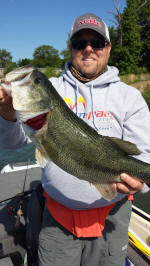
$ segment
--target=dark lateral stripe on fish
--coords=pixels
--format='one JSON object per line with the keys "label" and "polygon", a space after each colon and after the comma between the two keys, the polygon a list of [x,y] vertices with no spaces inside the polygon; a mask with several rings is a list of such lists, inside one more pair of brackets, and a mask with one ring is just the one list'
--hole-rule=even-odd
{"label": "dark lateral stripe on fish", "polygon": [[25,124],[26,124],[35,130],[38,130],[42,128],[46,121],[46,119],[47,113],[43,113],[45,114],[42,114],[26,121]]}

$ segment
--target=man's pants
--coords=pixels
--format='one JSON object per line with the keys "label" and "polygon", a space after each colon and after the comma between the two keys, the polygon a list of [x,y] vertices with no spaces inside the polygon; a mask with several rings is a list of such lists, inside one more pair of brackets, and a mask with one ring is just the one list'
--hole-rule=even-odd
{"label": "man's pants", "polygon": [[128,239],[128,228],[131,212],[131,202],[126,199],[121,200],[123,201],[118,202],[108,215],[102,237],[92,238],[78,238],[71,233],[55,221],[51,215],[46,207],[44,209],[42,227],[39,238],[39,249],[38,253],[39,257],[39,266],[103,266],[125,266],[125,259],[127,251]]}

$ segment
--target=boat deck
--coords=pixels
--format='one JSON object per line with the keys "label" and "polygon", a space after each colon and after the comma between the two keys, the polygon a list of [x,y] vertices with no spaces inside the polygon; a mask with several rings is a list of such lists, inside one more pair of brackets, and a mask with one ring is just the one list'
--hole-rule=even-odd
{"label": "boat deck", "polygon": [[[16,164],[14,167],[7,166],[0,175],[0,186],[1,190],[0,197],[0,266],[19,266],[23,265],[23,259],[25,255],[26,251],[25,238],[25,228],[26,208],[29,198],[30,194],[23,198],[24,203],[23,216],[21,217],[19,226],[17,228],[16,217],[17,216],[11,215],[11,212],[16,211],[21,203],[22,199],[20,196],[13,197],[24,191],[29,191],[35,188],[39,183],[41,178],[41,169],[37,165],[33,167],[30,165],[27,167],[22,164]],[[131,266],[146,266],[150,265],[150,261],[141,251],[136,248],[133,244],[129,243],[128,248],[128,257],[131,263]],[[139,227],[137,230],[140,231]],[[10,214],[7,213],[10,212]]]}

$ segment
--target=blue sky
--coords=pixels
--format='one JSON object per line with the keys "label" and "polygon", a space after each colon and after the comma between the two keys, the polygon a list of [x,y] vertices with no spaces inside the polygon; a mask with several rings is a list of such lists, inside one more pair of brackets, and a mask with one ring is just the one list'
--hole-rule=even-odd
{"label": "blue sky", "polygon": [[[66,48],[66,41],[71,28],[73,22],[76,17],[84,13],[89,12],[94,13],[102,18],[108,26],[114,25],[112,22],[113,16],[108,12],[115,11],[114,6],[112,0],[77,0],[73,1],[69,0],[60,1],[42,0],[0,0],[0,8],[1,12],[0,17],[0,49],[5,49],[10,52],[12,56],[14,61],[25,58],[32,58],[34,50],[39,46],[44,45],[51,45],[60,52]],[[126,2],[125,0],[121,0],[121,11],[124,7]],[[118,1],[114,1],[117,3]]]}

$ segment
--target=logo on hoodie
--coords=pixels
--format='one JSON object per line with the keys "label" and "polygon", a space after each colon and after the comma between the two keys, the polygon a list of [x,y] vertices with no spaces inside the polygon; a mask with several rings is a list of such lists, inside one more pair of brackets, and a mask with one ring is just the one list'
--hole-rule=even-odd
{"label": "logo on hoodie", "polygon": [[[70,99],[67,97],[66,96],[64,100],[66,103],[70,108],[72,110],[77,106],[77,102],[76,100],[74,104],[72,104]],[[78,102],[82,104],[85,109],[85,102],[83,98],[84,97],[79,96],[81,97],[78,97]]]}
{"label": "logo on hoodie", "polygon": [[[99,121],[103,121],[114,120],[114,118],[112,114],[113,113],[107,112],[109,111],[99,110],[95,110],[97,111],[93,111],[93,115],[97,118],[99,118]],[[74,109],[77,105],[77,101],[74,102],[76,103],[72,103],[69,97],[65,97],[64,100],[71,110],[73,111]],[[92,111],[91,111],[87,113],[86,112],[82,112],[78,113],[78,116],[83,119],[87,118],[89,121],[92,117]],[[83,97],[81,96],[79,96],[78,98],[78,102],[84,107],[85,110],[85,101]]]}

